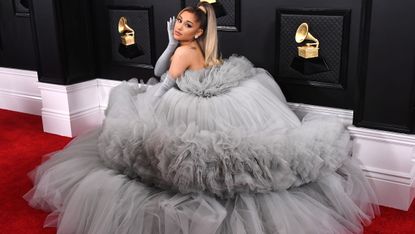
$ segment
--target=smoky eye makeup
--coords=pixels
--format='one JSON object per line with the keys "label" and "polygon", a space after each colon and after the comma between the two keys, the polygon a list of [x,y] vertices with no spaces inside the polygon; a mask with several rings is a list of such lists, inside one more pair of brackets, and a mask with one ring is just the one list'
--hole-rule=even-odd
{"label": "smoky eye makeup", "polygon": [[182,17],[183,16],[179,16],[176,18],[176,22],[181,23],[183,23],[185,27],[190,28],[194,27],[193,26],[193,22],[189,20],[185,20],[185,22]]}
{"label": "smoky eye makeup", "polygon": [[[193,25],[194,24],[190,21],[186,21],[185,24],[186,27],[191,28]],[[176,21],[180,23],[182,23],[182,21],[183,21],[181,17],[179,18],[180,17],[176,18]]]}

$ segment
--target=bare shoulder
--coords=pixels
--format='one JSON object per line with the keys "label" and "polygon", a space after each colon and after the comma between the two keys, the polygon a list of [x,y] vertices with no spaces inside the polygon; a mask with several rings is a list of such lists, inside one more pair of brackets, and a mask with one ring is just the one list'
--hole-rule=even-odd
{"label": "bare shoulder", "polygon": [[189,57],[196,56],[197,54],[197,49],[193,47],[189,46],[181,46],[177,48],[174,54],[174,56],[181,57],[181,58],[185,57]]}
{"label": "bare shoulder", "polygon": [[184,73],[185,70],[189,69],[193,69],[201,67],[200,65],[201,63],[203,68],[203,60],[201,60],[202,56],[198,50],[199,49],[189,46],[181,46],[176,49],[176,50],[171,59],[171,64],[169,70],[169,74],[173,77],[177,77]]}
{"label": "bare shoulder", "polygon": [[194,52],[193,53],[192,49],[187,46],[179,46],[175,51],[171,59],[172,61],[172,63],[180,63],[189,66],[192,60],[194,55],[193,56]]}
{"label": "bare shoulder", "polygon": [[172,63],[175,59],[177,61],[179,60],[180,62],[185,64],[189,66],[195,58],[197,55],[197,50],[189,46],[179,46],[175,51],[171,59],[172,59]]}
{"label": "bare shoulder", "polygon": [[169,73],[174,79],[184,73],[184,71],[190,67],[194,58],[194,54],[193,49],[187,46],[181,46],[176,49],[171,59],[171,64],[169,69]]}

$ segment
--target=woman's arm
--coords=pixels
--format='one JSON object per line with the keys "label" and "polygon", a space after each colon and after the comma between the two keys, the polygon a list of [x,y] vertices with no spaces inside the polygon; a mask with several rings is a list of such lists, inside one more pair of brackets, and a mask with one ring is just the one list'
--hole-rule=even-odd
{"label": "woman's arm", "polygon": [[184,73],[186,69],[190,66],[192,57],[191,52],[188,48],[184,47],[181,47],[177,48],[172,58],[171,64],[165,79],[158,89],[154,94],[155,95],[153,96],[160,97],[176,84],[175,83],[177,78]]}
{"label": "woman's arm", "polygon": [[173,54],[175,51],[178,45],[178,41],[174,39],[173,32],[174,25],[175,21],[175,17],[171,17],[167,23],[167,31],[169,39],[169,42],[167,47],[157,61],[154,69],[154,73],[156,76],[160,76],[165,72],[166,72],[170,65],[170,59]]}

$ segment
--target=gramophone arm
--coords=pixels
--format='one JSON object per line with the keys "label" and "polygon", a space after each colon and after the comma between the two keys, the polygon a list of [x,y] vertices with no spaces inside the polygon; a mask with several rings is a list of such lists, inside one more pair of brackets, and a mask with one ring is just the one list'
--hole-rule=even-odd
{"label": "gramophone arm", "polygon": [[310,46],[315,45],[317,49],[318,47],[319,49],[319,41],[315,38],[314,39],[316,40],[312,40],[316,42],[311,43],[306,43],[307,46]]}

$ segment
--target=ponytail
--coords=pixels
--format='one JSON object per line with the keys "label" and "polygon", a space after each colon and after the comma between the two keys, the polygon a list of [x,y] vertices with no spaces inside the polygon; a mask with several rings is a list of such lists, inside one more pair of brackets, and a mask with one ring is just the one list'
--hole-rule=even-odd
{"label": "ponytail", "polygon": [[205,66],[213,66],[217,65],[222,64],[222,60],[219,55],[218,48],[218,42],[217,29],[216,16],[213,8],[210,3],[204,2],[200,2],[197,7],[201,8],[206,14],[207,22],[207,26],[202,37],[198,41],[198,42],[204,53],[205,61]]}

